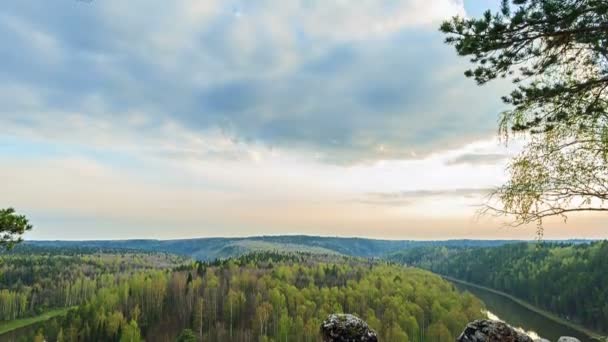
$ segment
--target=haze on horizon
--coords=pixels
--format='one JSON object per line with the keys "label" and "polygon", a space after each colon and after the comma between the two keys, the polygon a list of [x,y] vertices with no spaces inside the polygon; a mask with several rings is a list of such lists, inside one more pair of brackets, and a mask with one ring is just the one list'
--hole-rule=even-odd
{"label": "haze on horizon", "polygon": [[[423,0],[385,1],[257,1],[130,1],[107,0],[90,2],[60,1],[37,3],[5,1],[0,6],[3,63],[0,67],[0,175],[3,182],[0,207],[13,206],[30,217],[36,228],[25,236],[29,239],[71,239],[174,238],[292,234],[372,237],[394,239],[535,239],[535,227],[504,228],[505,218],[476,217],[476,210],[489,189],[504,182],[506,161],[519,150],[517,140],[507,147],[496,139],[497,114],[504,109],[499,97],[509,91],[509,85],[500,82],[481,88],[462,76],[467,61],[457,57],[438,31],[439,22],[454,15],[477,15],[487,8],[496,8],[498,1]],[[572,215],[566,223],[556,220],[545,222],[545,239],[607,238],[605,219],[591,214]]]}

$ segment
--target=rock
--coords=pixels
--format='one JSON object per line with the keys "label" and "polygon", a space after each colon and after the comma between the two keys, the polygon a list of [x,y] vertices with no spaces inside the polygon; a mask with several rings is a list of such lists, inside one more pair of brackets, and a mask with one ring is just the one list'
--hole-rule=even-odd
{"label": "rock", "polygon": [[376,332],[369,327],[366,322],[355,316],[350,314],[331,314],[322,324],[320,329],[324,342],[376,342],[378,341]]}
{"label": "rock", "polygon": [[498,321],[486,320],[477,320],[468,324],[461,335],[457,339],[458,342],[534,342],[533,339],[526,335],[517,331],[506,323]]}
{"label": "rock", "polygon": [[580,340],[576,338],[573,337],[563,336],[559,338],[557,342],[580,342]]}

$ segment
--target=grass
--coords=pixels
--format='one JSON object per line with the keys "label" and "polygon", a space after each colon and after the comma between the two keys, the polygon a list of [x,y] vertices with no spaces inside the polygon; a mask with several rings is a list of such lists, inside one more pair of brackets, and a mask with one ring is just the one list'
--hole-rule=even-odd
{"label": "grass", "polygon": [[499,291],[485,286],[479,285],[443,275],[440,275],[445,279],[454,282],[485,290],[507,298],[532,311],[549,319],[585,334],[594,339],[601,341],[607,341],[607,338],[594,331],[568,320],[562,318],[552,313],[537,307],[532,304],[515,297],[504,292]]}
{"label": "grass", "polygon": [[38,316],[30,317],[8,321],[0,323],[0,335],[4,334],[11,331],[22,328],[41,322],[48,320],[55,317],[64,315],[72,308],[61,308],[48,311]]}

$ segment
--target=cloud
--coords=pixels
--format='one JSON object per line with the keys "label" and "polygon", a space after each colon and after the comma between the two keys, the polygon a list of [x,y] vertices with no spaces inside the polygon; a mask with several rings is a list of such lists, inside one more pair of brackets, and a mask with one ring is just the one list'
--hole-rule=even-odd
{"label": "cloud", "polygon": [[432,198],[478,198],[488,194],[492,190],[489,188],[458,188],[454,189],[428,190],[423,189],[417,190],[410,190],[395,192],[387,192],[369,193],[362,199],[357,199],[356,202],[366,204],[386,206],[408,206],[420,201]]}
{"label": "cloud", "polygon": [[0,2],[0,56],[0,177],[5,180],[0,202],[16,206],[35,219],[34,238],[178,237],[288,233],[331,234],[410,238],[492,236],[483,226],[470,230],[471,204],[489,188],[505,180],[498,158],[506,151],[489,137],[495,136],[496,114],[503,110],[500,95],[508,92],[509,85],[498,82],[480,88],[461,75],[467,66],[443,40],[436,28],[441,20],[464,12],[461,0],[374,0],[218,1],[103,0],[88,2],[65,0],[40,2],[10,1]]}
{"label": "cloud", "polygon": [[417,190],[405,191],[390,193],[383,193],[369,194],[372,196],[379,198],[389,199],[396,198],[415,198],[424,197],[447,196],[445,195],[454,196],[467,196],[487,193],[491,189],[477,188],[459,188],[455,189],[429,190]]}
{"label": "cloud", "polygon": [[[490,135],[501,107],[496,86],[479,88],[461,76],[464,65],[457,61],[452,48],[445,46],[435,26],[444,18],[463,12],[462,2],[449,0],[428,1],[409,0],[401,2],[360,1],[355,3],[342,1],[246,2],[196,1],[162,2],[134,1],[56,2],[33,6],[21,3],[3,3],[0,7],[4,13],[0,33],[5,43],[0,51],[6,58],[0,70],[0,88],[26,89],[3,104],[0,115],[0,125],[14,127],[13,134],[36,129],[49,133],[52,128],[57,132],[40,136],[68,139],[77,144],[90,145],[91,140],[80,136],[73,121],[109,123],[108,131],[125,131],[131,127],[133,136],[141,136],[141,128],[123,124],[125,117],[137,116],[152,126],[170,122],[204,139],[209,132],[221,131],[227,138],[282,149],[315,153],[324,161],[339,164],[421,156]],[[62,14],[63,21],[49,12]]]}
{"label": "cloud", "polygon": [[510,156],[506,154],[496,154],[492,153],[488,154],[482,154],[466,153],[455,157],[451,159],[446,162],[447,165],[458,165],[462,164],[473,165],[494,165],[500,162],[502,162]]}

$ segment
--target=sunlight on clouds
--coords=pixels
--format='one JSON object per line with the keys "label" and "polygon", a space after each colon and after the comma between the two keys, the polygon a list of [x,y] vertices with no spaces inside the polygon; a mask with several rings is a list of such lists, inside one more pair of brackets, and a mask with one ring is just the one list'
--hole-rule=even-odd
{"label": "sunlight on clouds", "polygon": [[[77,231],[74,225],[90,224],[94,226],[109,224],[130,229],[116,231],[112,237],[138,237],[137,232],[146,232],[147,236],[160,238],[285,233],[352,235],[392,238],[534,238],[534,229],[501,229],[501,220],[489,218],[477,219],[474,212],[479,199],[467,195],[479,193],[474,189],[455,188],[460,184],[466,184],[468,177],[454,177],[450,165],[435,173],[452,181],[450,189],[426,190],[422,187],[406,192],[399,190],[399,183],[406,178],[410,184],[424,184],[429,179],[404,164],[393,169],[399,174],[382,185],[388,190],[393,182],[394,196],[403,202],[388,204],[386,200],[372,204],[354,200],[369,195],[362,190],[377,188],[376,177],[386,177],[382,170],[371,165],[357,169],[319,164],[302,157],[266,154],[263,160],[242,159],[238,160],[212,159],[207,160],[172,158],[135,154],[132,158],[144,160],[142,164],[134,165],[122,163],[118,166],[81,158],[56,158],[14,162],[9,158],[0,159],[0,176],[7,184],[0,196],[0,201],[7,202],[36,214],[64,217],[49,226],[43,225],[31,234],[31,238],[52,238],[59,225],[68,225],[73,238],[106,237],[107,231]],[[587,229],[581,235],[592,236],[600,231],[601,221],[583,216],[575,221],[586,224]],[[570,233],[560,222],[547,222],[547,237]],[[436,161],[420,160],[418,167],[439,167]],[[161,229],[161,227],[179,227],[178,231]]]}
{"label": "sunlight on clouds", "polygon": [[[255,234],[256,230],[292,232],[311,232],[321,228],[338,227],[346,234],[350,228],[381,225],[388,228],[400,226],[404,238],[416,230],[406,222],[432,216],[439,220],[457,217],[462,220],[471,214],[470,199],[463,198],[464,193],[449,189],[460,186],[482,186],[487,184],[478,182],[484,177],[490,182],[501,172],[491,169],[485,169],[490,175],[476,174],[472,178],[468,171],[458,174],[453,172],[456,167],[444,165],[444,161],[458,151],[419,160],[340,166],[321,163],[310,153],[266,148],[261,145],[239,142],[214,131],[204,135],[194,133],[175,123],[166,123],[157,131],[136,132],[142,118],[137,118],[133,132],[112,135],[121,138],[112,145],[102,137],[96,137],[107,123],[85,124],[73,119],[66,131],[77,135],[66,134],[63,138],[73,143],[86,134],[92,147],[103,150],[113,149],[125,155],[119,164],[107,161],[80,157],[41,159],[13,163],[10,158],[2,158],[0,176],[10,184],[0,199],[35,212],[53,212],[68,216],[89,217],[128,226],[165,225],[184,227],[193,236],[210,234],[219,226],[225,234]],[[411,193],[404,202],[391,205],[386,201],[370,205],[354,200],[374,191],[407,191]],[[429,186],[447,186],[448,190],[427,190]],[[74,153],[68,142],[64,147],[68,156]],[[382,231],[367,231],[369,236],[382,236]],[[478,146],[461,151],[485,151]],[[492,146],[491,142],[477,145]],[[131,116],[125,122],[133,121]]]}

